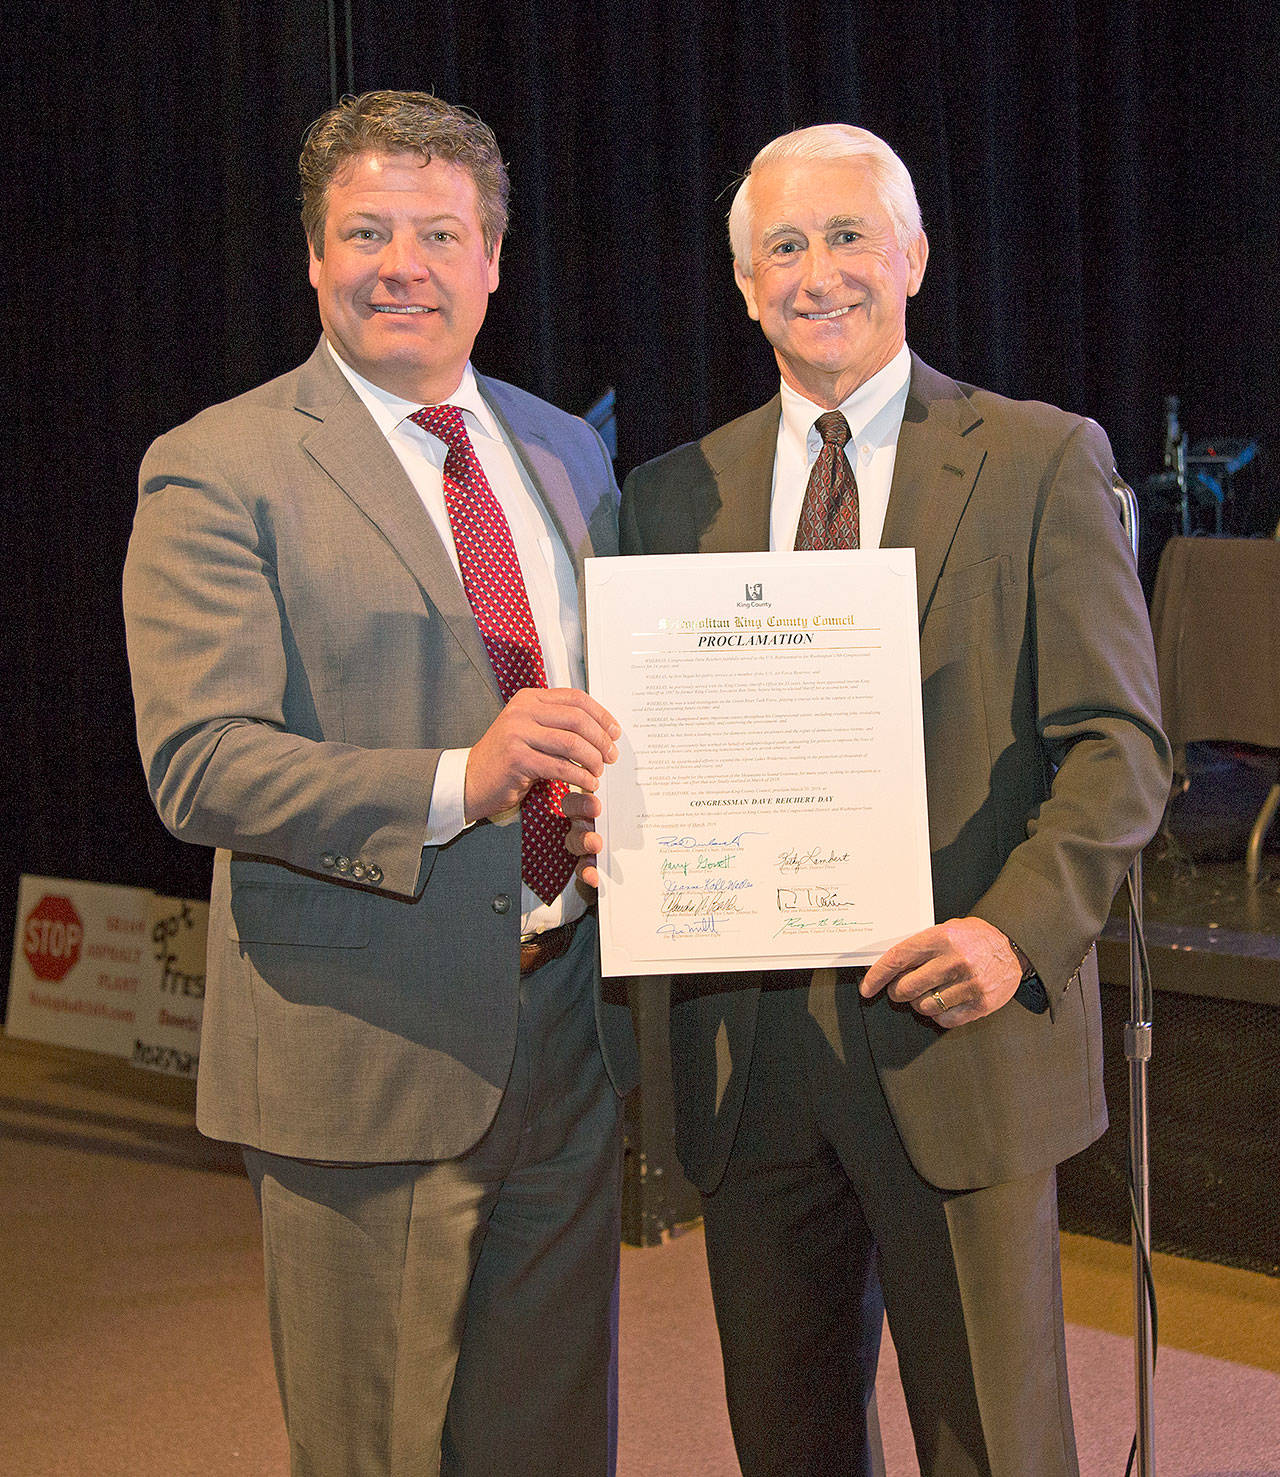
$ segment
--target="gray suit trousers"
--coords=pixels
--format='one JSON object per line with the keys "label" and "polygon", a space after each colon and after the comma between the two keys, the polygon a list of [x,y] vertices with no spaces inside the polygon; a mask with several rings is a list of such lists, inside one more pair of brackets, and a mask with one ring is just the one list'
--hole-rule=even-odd
{"label": "gray suit trousers", "polygon": [[567,955],[522,980],[516,1059],[497,1116],[479,1144],[456,1160],[336,1166],[244,1150],[262,1210],[269,1312],[275,1363],[290,1437],[293,1477],[488,1477],[503,1471],[530,1477],[604,1477],[611,1469],[616,1386],[614,1299],[618,1262],[621,1141],[621,1106],[601,1059],[593,1006],[595,928],[588,920]]}

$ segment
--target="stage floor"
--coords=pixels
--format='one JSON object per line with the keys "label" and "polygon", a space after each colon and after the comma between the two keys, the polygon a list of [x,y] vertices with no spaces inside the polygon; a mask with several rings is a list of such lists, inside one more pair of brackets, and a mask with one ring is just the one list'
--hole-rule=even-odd
{"label": "stage floor", "polygon": [[[1200,744],[1187,747],[1188,789],[1171,803],[1164,827],[1144,853],[1142,866],[1144,927],[1155,988],[1280,1006],[1280,822],[1272,826],[1271,847],[1264,850],[1259,880],[1251,884],[1244,869],[1249,830],[1277,772],[1274,755]],[[1128,900],[1122,886],[1103,937],[1099,956],[1104,981],[1119,985],[1128,979]]]}

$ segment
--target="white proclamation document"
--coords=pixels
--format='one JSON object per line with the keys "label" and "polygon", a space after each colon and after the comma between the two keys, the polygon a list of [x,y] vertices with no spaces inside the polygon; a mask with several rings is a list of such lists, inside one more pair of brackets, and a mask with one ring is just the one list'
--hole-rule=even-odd
{"label": "white proclamation document", "polygon": [[892,943],[934,922],[927,824],[914,552],[892,549],[828,552],[644,556],[595,559],[586,562],[589,690],[622,725],[618,760],[606,768],[602,784],[600,919],[603,971],[608,975],[869,964]]}

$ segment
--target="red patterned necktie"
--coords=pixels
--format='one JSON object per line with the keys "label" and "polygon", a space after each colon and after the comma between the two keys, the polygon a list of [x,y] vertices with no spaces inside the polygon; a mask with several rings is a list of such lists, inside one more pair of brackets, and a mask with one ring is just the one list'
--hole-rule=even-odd
{"label": "red patterned necktie", "polygon": [[852,434],[841,411],[829,411],[818,417],[814,423],[824,442],[811,471],[803,502],[794,545],[795,550],[856,549],[860,546],[860,523],[858,490],[855,476],[843,448]]}
{"label": "red patterned necktie", "polygon": [[[490,486],[466,430],[461,410],[450,405],[424,407],[409,418],[448,447],[443,473],[445,501],[466,593],[505,701],[523,687],[546,688],[545,664],[508,522]],[[570,824],[560,812],[560,802],[569,787],[562,782],[537,781],[522,800],[522,880],[545,903],[551,903],[562,893],[574,870],[574,859],[564,847]]]}

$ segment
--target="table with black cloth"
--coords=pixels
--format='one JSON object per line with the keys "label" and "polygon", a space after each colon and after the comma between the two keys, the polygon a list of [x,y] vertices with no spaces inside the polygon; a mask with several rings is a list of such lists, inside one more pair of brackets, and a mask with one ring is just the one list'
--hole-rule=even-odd
{"label": "table with black cloth", "polygon": [[[1178,756],[1188,743],[1202,741],[1231,742],[1280,751],[1280,540],[1266,539],[1174,537],[1167,543],[1160,561],[1151,611],[1165,730]],[[1258,876],[1263,838],[1280,802],[1280,784],[1274,784],[1255,823],[1248,847],[1247,867],[1251,880]]]}

